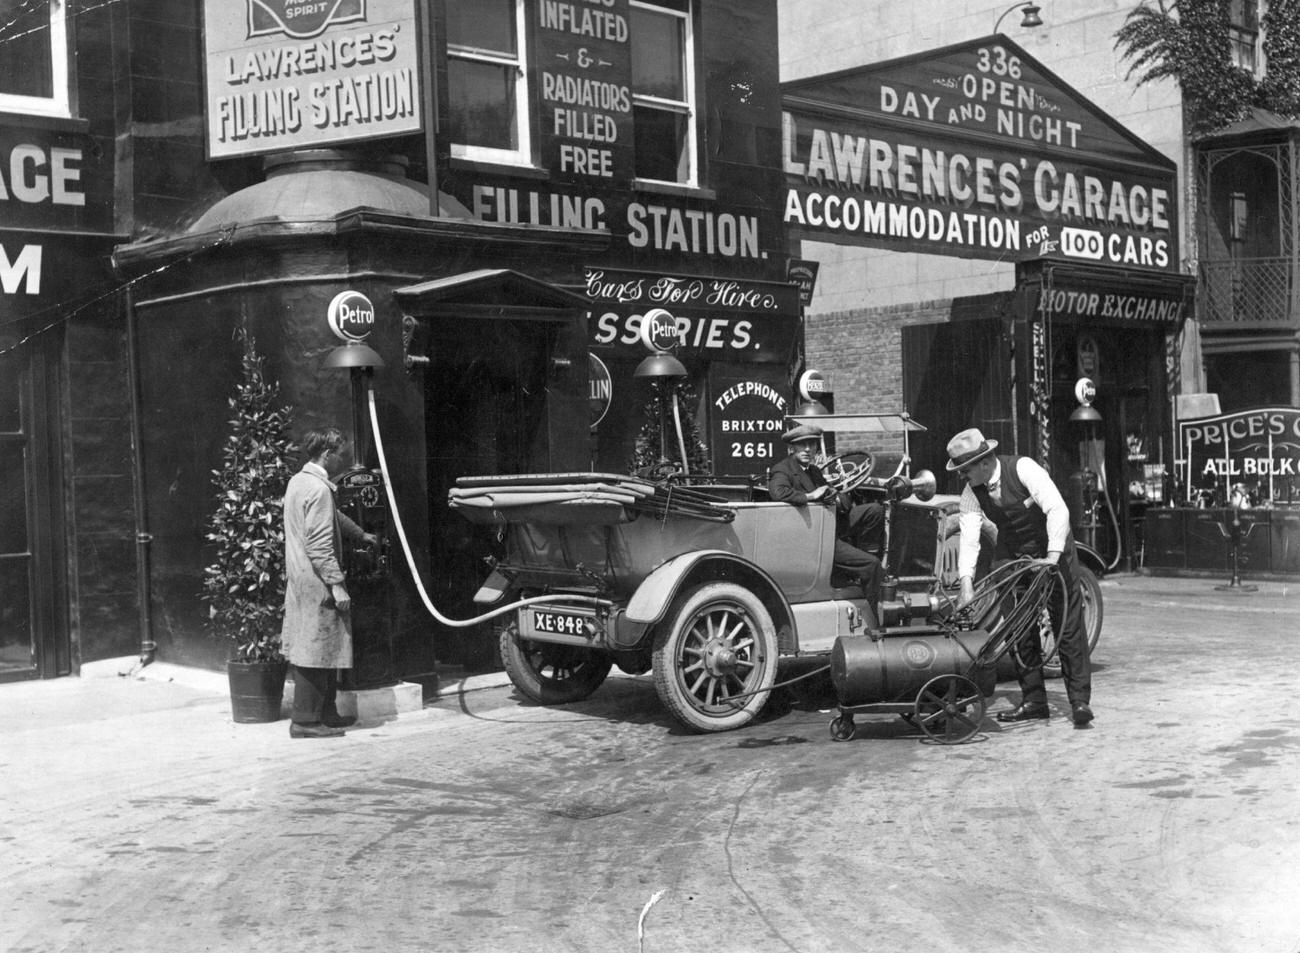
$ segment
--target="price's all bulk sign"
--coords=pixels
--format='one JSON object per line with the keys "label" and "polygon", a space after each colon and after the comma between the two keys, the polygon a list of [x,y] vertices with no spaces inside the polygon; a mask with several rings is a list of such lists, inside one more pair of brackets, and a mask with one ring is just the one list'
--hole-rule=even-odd
{"label": "price's all bulk sign", "polygon": [[1286,489],[1291,497],[1300,485],[1300,409],[1281,407],[1267,407],[1210,417],[1179,421],[1178,428],[1181,454],[1188,487],[1219,487],[1239,483],[1261,490],[1268,498],[1277,498]]}
{"label": "price's all bulk sign", "polygon": [[1132,135],[1004,37],[990,37],[922,55],[784,85],[783,162],[788,186],[784,219],[795,237],[844,244],[874,245],[928,253],[1003,260],[1055,257],[1157,271],[1178,270],[1175,163]]}

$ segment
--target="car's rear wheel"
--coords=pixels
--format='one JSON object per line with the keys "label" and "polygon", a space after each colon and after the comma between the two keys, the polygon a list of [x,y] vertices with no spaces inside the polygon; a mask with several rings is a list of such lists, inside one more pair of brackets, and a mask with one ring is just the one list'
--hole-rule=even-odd
{"label": "car's rear wheel", "polygon": [[500,653],[507,673],[515,687],[529,699],[547,705],[572,703],[587,698],[604,682],[612,666],[612,660],[601,652],[583,647],[534,641],[521,638],[516,625],[511,623],[502,627],[499,635]]}
{"label": "car's rear wheel", "polygon": [[[1103,602],[1101,588],[1096,575],[1088,568],[1080,565],[1078,574],[1082,599],[1084,622],[1090,655],[1098,643],[1103,619]],[[1043,642],[1044,674],[1048,677],[1060,677],[1062,672],[1055,635],[1050,624],[1043,627]]]}
{"label": "car's rear wheel", "polygon": [[778,648],[775,628],[767,608],[751,591],[731,583],[708,583],[689,591],[675,602],[655,638],[653,657],[654,682],[663,705],[684,725],[697,732],[718,732],[745,726],[755,718],[767,700],[777,672]]}

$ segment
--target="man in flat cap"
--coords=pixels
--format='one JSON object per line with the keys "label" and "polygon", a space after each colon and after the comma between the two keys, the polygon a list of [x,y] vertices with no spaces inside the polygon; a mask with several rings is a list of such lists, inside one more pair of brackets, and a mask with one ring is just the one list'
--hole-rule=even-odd
{"label": "man in flat cap", "polygon": [[[1084,622],[1078,559],[1066,503],[1046,470],[1031,458],[996,454],[997,440],[986,440],[980,431],[972,428],[957,433],[947,445],[949,471],[958,473],[966,483],[959,504],[960,544],[958,562],[962,603],[971,601],[983,516],[992,521],[998,529],[997,558],[1028,557],[1036,564],[1057,566],[1069,597],[1062,619],[1058,600],[1050,601],[1053,625],[1058,628],[1061,667],[1074,724],[1081,727],[1092,721],[1089,647]],[[1021,705],[997,714],[998,721],[1011,722],[1049,718],[1040,646],[1036,636],[1022,643]]]}
{"label": "man in flat cap", "polygon": [[827,482],[821,471],[812,461],[819,447],[823,431],[816,426],[804,424],[795,427],[782,436],[789,452],[785,459],[773,465],[770,470],[768,489],[770,500],[802,506],[812,503],[837,503],[837,530],[833,562],[834,567],[861,580],[867,598],[873,605],[878,601],[882,570],[880,558],[846,540],[870,541],[883,527],[883,507],[878,501],[853,505],[847,498],[837,499],[837,493]]}

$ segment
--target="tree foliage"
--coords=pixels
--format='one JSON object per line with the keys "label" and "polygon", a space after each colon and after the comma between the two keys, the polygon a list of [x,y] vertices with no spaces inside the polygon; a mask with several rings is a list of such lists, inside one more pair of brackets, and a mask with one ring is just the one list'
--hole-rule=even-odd
{"label": "tree foliage", "polygon": [[682,425],[682,435],[687,450],[689,473],[696,474],[710,471],[709,450],[700,435],[694,412],[698,398],[688,378],[680,381],[664,379],[655,381],[651,386],[651,393],[644,406],[644,416],[635,441],[631,472],[640,472],[665,462],[680,462],[680,451],[676,428],[673,417],[672,394],[676,390]]}
{"label": "tree foliage", "polygon": [[1300,118],[1300,0],[1271,0],[1262,24],[1264,36],[1263,50],[1267,70],[1259,88],[1257,104],[1281,115],[1292,118]]}
{"label": "tree foliage", "polygon": [[1300,0],[1272,0],[1263,22],[1267,74],[1262,82],[1232,62],[1229,35],[1229,0],[1149,0],[1131,10],[1117,34],[1115,45],[1130,62],[1128,77],[1138,76],[1138,85],[1170,78],[1182,87],[1189,130],[1194,135],[1210,133],[1244,117],[1252,105],[1294,118],[1300,107]]}
{"label": "tree foliage", "polygon": [[216,560],[205,568],[203,599],[208,603],[210,623],[218,635],[234,642],[232,658],[241,661],[269,661],[281,658],[279,641],[285,585],[283,497],[292,469],[291,459],[296,449],[289,436],[290,408],[278,406],[279,385],[268,381],[247,329],[241,325],[235,335],[242,345],[242,377],[228,403],[230,408],[229,431],[222,449],[220,469],[212,470],[216,507],[210,518],[206,539],[216,547]]}

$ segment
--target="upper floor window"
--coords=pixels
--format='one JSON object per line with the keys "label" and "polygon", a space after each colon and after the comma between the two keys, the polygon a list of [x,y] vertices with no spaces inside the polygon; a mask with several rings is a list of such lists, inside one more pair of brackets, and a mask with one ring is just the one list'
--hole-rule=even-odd
{"label": "upper floor window", "polygon": [[447,4],[449,130],[452,156],[517,164],[531,162],[527,101],[525,23],[525,0],[478,0],[474,3]]}
{"label": "upper floor window", "polygon": [[68,55],[66,17],[66,0],[0,0],[0,111],[18,113],[65,117],[69,115]]}
{"label": "upper floor window", "polygon": [[1258,66],[1257,46],[1259,38],[1259,0],[1229,0],[1229,35],[1230,53],[1233,63],[1239,67],[1252,73],[1256,73]]}
{"label": "upper floor window", "polygon": [[630,9],[635,167],[636,178],[694,186],[698,184],[697,141],[694,102],[695,90],[693,40],[689,0],[632,0]]}

